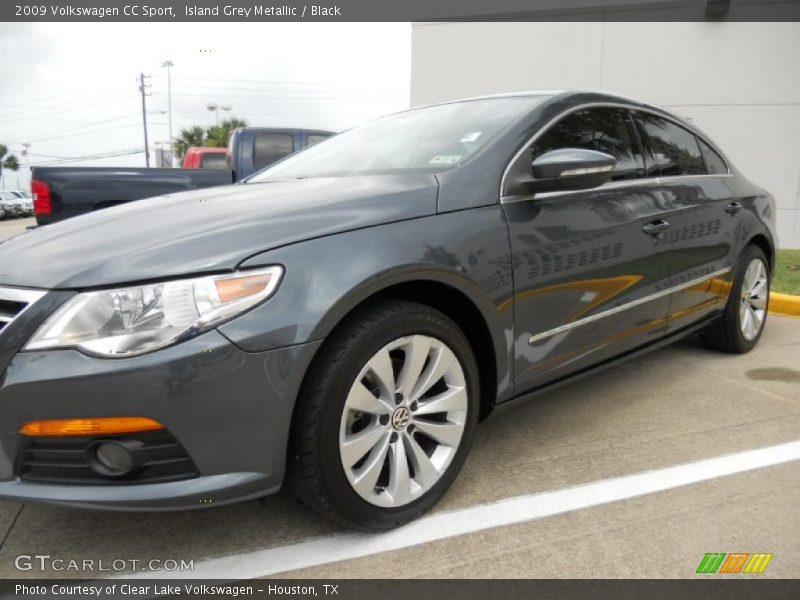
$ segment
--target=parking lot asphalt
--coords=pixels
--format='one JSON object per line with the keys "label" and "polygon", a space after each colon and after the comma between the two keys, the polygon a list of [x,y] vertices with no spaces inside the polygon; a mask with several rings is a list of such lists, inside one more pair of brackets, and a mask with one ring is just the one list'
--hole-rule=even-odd
{"label": "parking lot asphalt", "polygon": [[[224,577],[232,574],[226,564],[245,565],[238,575],[292,577],[692,577],[707,552],[766,552],[774,555],[762,577],[800,577],[800,463],[796,454],[782,462],[726,474],[709,471],[690,485],[664,484],[664,490],[595,502],[590,497],[582,508],[557,505],[582,485],[611,480],[624,490],[630,475],[644,474],[652,481],[669,480],[669,467],[800,441],[800,319],[771,316],[758,349],[744,356],[713,353],[692,338],[555,391],[513,410],[490,419],[479,427],[472,451],[457,482],[430,516],[438,529],[421,542],[415,525],[381,536],[344,533],[311,513],[285,492],[266,500],[197,511],[165,513],[106,513],[50,506],[0,503],[0,577],[105,577],[115,572],[16,570],[16,556],[41,554],[64,560],[92,560],[108,569],[114,560],[191,559],[199,575]],[[494,526],[469,523],[472,508],[483,506],[483,516],[507,510],[507,500],[541,494],[555,504],[538,517],[497,514],[505,524]]]}
{"label": "parking lot asphalt", "polygon": [[31,217],[32,218],[21,218],[7,219],[0,221],[0,241],[7,239],[25,231],[28,226],[36,224],[35,218]]}

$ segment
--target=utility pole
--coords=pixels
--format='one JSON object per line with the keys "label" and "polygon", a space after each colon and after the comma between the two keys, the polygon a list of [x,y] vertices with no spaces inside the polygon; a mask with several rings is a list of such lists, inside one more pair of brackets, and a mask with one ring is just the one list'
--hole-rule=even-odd
{"label": "utility pole", "polygon": [[175,64],[170,60],[165,60],[162,64],[162,68],[167,67],[168,85],[168,115],[169,137],[170,166],[173,166],[173,141],[172,118],[171,91],[171,69]]}
{"label": "utility pole", "polygon": [[[27,142],[22,142],[23,151],[22,149],[21,154],[25,159],[25,167],[28,172],[29,176],[29,180],[28,187],[30,190],[30,164],[29,149],[31,144]],[[17,176],[18,185],[16,186],[19,188],[23,187],[19,185],[19,173]]]}
{"label": "utility pole", "polygon": [[146,166],[148,168],[150,167],[149,150],[147,126],[146,93],[146,88],[150,86],[145,84],[145,79],[150,77],[141,72],[139,80],[140,84],[139,89],[141,93],[144,137],[145,150]]}

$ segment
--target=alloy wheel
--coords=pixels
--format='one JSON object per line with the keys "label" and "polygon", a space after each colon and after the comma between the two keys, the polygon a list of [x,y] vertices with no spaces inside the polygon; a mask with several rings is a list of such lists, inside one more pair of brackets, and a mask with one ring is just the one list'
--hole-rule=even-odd
{"label": "alloy wheel", "polygon": [[754,258],[749,264],[745,272],[741,292],[739,316],[740,327],[742,334],[746,340],[750,341],[757,337],[762,327],[766,314],[769,291],[768,271],[763,261],[759,258]]}
{"label": "alloy wheel", "polygon": [[373,505],[389,508],[401,507],[421,497],[441,479],[456,454],[467,423],[468,395],[463,368],[453,351],[444,342],[425,335],[411,335],[394,340],[382,348],[369,359],[353,383],[346,399],[340,425],[339,448],[342,467],[352,488],[362,498]]}

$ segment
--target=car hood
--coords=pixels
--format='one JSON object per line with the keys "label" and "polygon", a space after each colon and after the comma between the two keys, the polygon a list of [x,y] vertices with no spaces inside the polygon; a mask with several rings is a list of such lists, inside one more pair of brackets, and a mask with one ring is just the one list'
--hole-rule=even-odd
{"label": "car hood", "polygon": [[74,289],[232,270],[248,257],[267,250],[305,240],[350,230],[435,214],[438,186],[434,176],[421,174],[306,179],[244,184],[192,191],[142,200],[34,229],[0,244],[0,285],[53,289]]}

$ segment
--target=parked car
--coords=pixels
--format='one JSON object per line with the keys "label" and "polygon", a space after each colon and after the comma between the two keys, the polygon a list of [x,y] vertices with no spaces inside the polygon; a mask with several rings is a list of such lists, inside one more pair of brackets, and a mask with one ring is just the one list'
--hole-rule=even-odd
{"label": "parked car", "polygon": [[231,171],[232,167],[231,152],[226,148],[190,147],[187,151],[182,164],[183,169],[216,169],[220,170]]}
{"label": "parked car", "polygon": [[774,256],[774,198],[739,172],[719,148],[696,127],[653,105],[604,93],[544,92],[471,99],[410,110],[352,129],[264,170],[240,185],[181,193],[107,210],[29,232],[0,244],[0,325],[0,428],[6,437],[0,448],[0,497],[13,502],[46,502],[110,509],[194,508],[265,496],[287,484],[310,507],[341,525],[377,530],[394,527],[422,515],[446,492],[463,464],[480,418],[694,332],[717,350],[741,354],[756,346],[766,321]]}
{"label": "parked car", "polygon": [[24,210],[22,207],[18,198],[9,192],[5,191],[0,191],[0,205],[3,209],[4,214],[4,218],[13,218],[23,216]]}
{"label": "parked car", "polygon": [[25,192],[14,190],[11,190],[3,192],[8,200],[12,202],[15,206],[20,217],[21,216],[28,217],[33,215],[33,206],[30,194],[26,194]]}
{"label": "parked car", "polygon": [[119,167],[33,167],[32,172],[32,190],[35,196],[34,205],[37,224],[45,225],[90,212],[145,198],[172,193],[230,184],[245,178],[287,156],[332,135],[330,131],[245,127],[233,131],[228,149],[214,149],[229,153],[233,162],[233,168],[222,169],[208,165],[179,169],[154,169]]}

